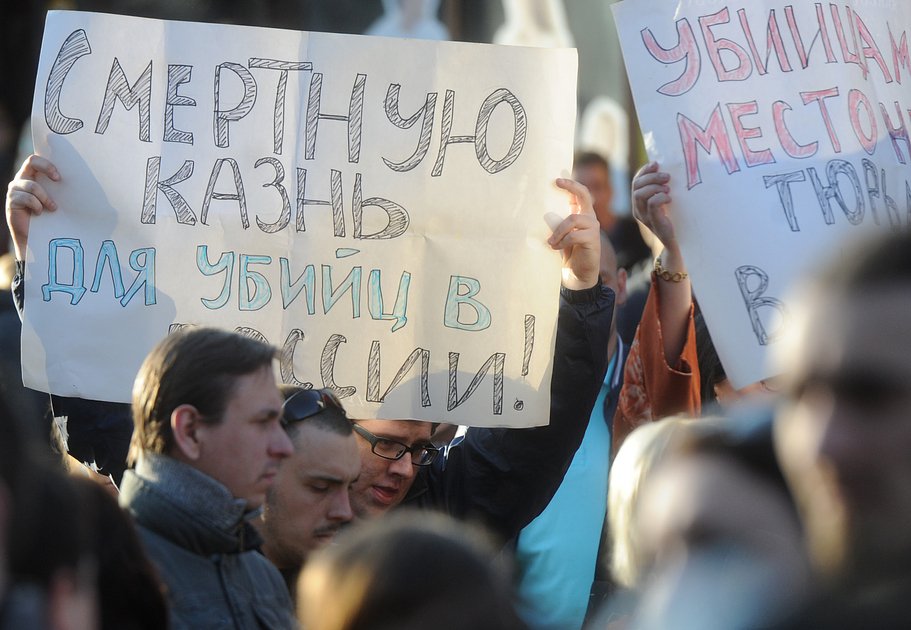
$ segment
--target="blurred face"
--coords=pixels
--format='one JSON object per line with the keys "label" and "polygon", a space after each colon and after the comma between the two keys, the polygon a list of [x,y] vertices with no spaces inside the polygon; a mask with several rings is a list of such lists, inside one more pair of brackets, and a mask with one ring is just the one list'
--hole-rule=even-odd
{"label": "blurred face", "polygon": [[277,388],[271,367],[264,367],[259,371],[237,378],[223,416],[218,424],[200,424],[196,434],[199,445],[199,456],[191,464],[204,473],[225,485],[234,497],[246,500],[251,510],[262,505],[266,492],[276,478],[281,461],[292,454],[292,445],[280,422],[283,399]]}
{"label": "blurred face", "polygon": [[[359,480],[352,487],[351,503],[356,517],[362,519],[374,518],[381,515],[402,501],[413,483],[418,469],[412,462],[411,456],[407,453],[398,460],[390,460],[382,458],[372,452],[371,444],[362,436],[358,435],[357,440],[362,466]],[[422,421],[398,420],[363,420],[356,423],[378,437],[395,441],[410,446],[431,444],[431,423]]]}
{"label": "blurred face", "polygon": [[782,490],[764,481],[727,457],[715,455],[676,456],[658,469],[645,487],[637,515],[644,555],[651,563],[647,600],[660,609],[657,614],[666,619],[679,619],[678,614],[706,614],[685,609],[695,601],[703,606],[708,592],[721,601],[710,613],[726,621],[710,627],[742,627],[727,615],[752,615],[758,609],[762,615],[772,615],[790,608],[804,591],[807,576],[802,534]]}
{"label": "blurred face", "polygon": [[620,306],[626,303],[627,295],[626,287],[628,278],[626,270],[618,267],[616,255],[614,248],[604,232],[602,230],[601,237],[601,253],[599,271],[599,275],[602,285],[610,287],[615,292],[615,306]]}
{"label": "blurred face", "polygon": [[602,230],[609,230],[613,227],[615,219],[612,209],[612,189],[609,172],[600,165],[594,164],[580,166],[574,169],[573,178],[588,188],[592,198],[594,210]]}
{"label": "blurred face", "polygon": [[300,567],[310,552],[331,542],[342,525],[350,521],[353,516],[349,496],[350,485],[357,479],[361,466],[360,456],[354,434],[343,435],[303,421],[294,434],[295,453],[282,465],[275,483],[268,493],[263,518],[262,532],[265,540],[264,553],[279,568]]}
{"label": "blurred face", "polygon": [[833,574],[861,574],[867,569],[880,573],[907,566],[911,553],[911,424],[911,337],[908,333],[908,315],[911,311],[911,285],[859,291],[849,299],[816,299],[797,314],[795,334],[790,337],[780,356],[785,373],[785,399],[776,422],[776,447],[784,471],[803,511],[812,554],[820,569]]}

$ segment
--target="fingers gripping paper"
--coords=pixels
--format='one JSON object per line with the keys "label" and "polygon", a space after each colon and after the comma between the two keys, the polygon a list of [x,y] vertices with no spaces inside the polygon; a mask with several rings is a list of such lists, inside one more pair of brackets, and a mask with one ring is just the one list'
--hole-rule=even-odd
{"label": "fingers gripping paper", "polygon": [[773,372],[765,356],[788,327],[788,293],[793,281],[813,262],[836,254],[843,241],[868,230],[907,229],[911,212],[911,139],[911,60],[908,37],[911,20],[911,4],[897,0],[857,0],[833,2],[682,0],[627,0],[614,6],[624,57],[649,155],[671,174],[674,221],[696,294],[728,376],[738,388],[761,379]]}
{"label": "fingers gripping paper", "polygon": [[280,376],[287,383],[337,388],[353,417],[411,418],[512,426],[545,424],[548,416],[550,375],[561,259],[545,245],[549,231],[541,216],[566,202],[550,181],[571,162],[576,90],[576,52],[386,39],[150,20],[85,13],[49,13],[32,115],[36,151],[59,167],[61,182],[43,181],[60,210],[33,219],[28,243],[23,368],[26,385],[59,394],[116,401],[128,401],[136,369],[156,341],[181,326],[213,325],[267,340],[281,349]]}

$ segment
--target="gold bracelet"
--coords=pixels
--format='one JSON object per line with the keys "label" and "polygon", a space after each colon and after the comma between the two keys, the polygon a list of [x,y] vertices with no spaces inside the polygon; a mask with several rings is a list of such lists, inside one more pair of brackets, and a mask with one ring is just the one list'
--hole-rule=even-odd
{"label": "gold bracelet", "polygon": [[655,259],[654,270],[656,276],[666,281],[678,283],[689,277],[687,272],[671,272],[663,267],[659,257]]}

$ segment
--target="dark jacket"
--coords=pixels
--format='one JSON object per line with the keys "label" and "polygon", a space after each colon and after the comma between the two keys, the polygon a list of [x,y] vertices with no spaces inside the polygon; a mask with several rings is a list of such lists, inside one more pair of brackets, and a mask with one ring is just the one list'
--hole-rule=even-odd
{"label": "dark jacket", "polygon": [[167,585],[173,630],[295,628],[296,624],[288,591],[279,573],[257,549],[262,540],[248,521],[244,502],[231,496],[225,487],[202,473],[169,457],[145,455],[134,471],[126,471],[119,502],[135,517],[144,547]]}
{"label": "dark jacket", "polygon": [[[63,428],[63,445],[68,453],[79,461],[92,465],[101,474],[110,475],[115,485],[119,486],[126,467],[126,460],[133,427],[133,422],[129,404],[50,395],[50,407],[56,424]],[[24,300],[24,262],[17,259],[15,275],[12,284],[13,301],[21,320],[23,316]]]}
{"label": "dark jacket", "polygon": [[457,518],[480,521],[504,541],[510,540],[545,508],[556,491],[582,440],[606,370],[607,346],[615,295],[611,289],[599,286],[582,292],[562,289],[552,375],[550,422],[548,426],[523,429],[470,428],[462,441],[448,448],[446,458],[437,458],[432,465],[421,469],[402,505],[439,509]]}

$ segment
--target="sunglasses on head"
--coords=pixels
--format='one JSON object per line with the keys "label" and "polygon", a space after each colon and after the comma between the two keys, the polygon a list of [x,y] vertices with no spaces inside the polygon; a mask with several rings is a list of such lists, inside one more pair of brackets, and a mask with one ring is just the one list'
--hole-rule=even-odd
{"label": "sunglasses on head", "polygon": [[282,407],[282,423],[286,426],[320,414],[327,408],[334,408],[347,417],[344,408],[335,394],[330,389],[304,389],[293,394],[286,399]]}

